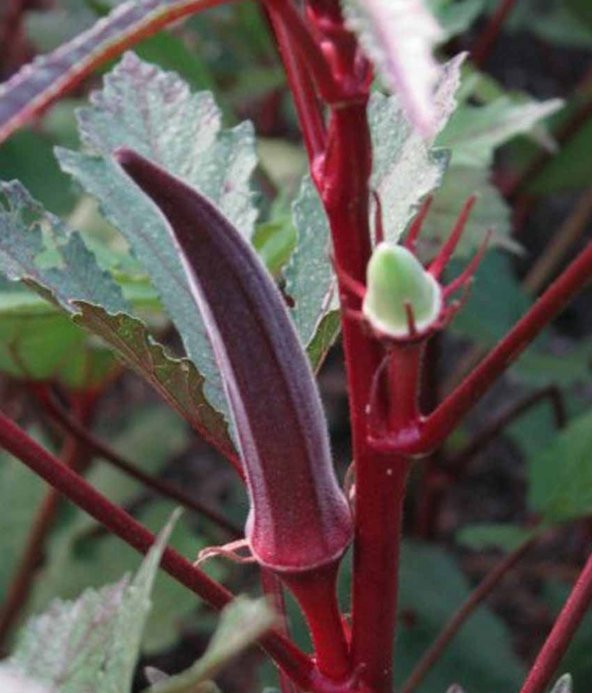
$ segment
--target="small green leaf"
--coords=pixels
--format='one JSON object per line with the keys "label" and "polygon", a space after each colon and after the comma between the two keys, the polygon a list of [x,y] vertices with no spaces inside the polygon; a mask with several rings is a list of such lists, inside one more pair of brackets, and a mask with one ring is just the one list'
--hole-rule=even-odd
{"label": "small green leaf", "polygon": [[97,386],[113,371],[116,361],[112,353],[88,337],[87,333],[74,325],[68,317],[46,301],[24,287],[5,281],[0,276],[0,370],[13,377],[31,380],[45,380],[52,379],[62,383],[69,388],[85,388]]}
{"label": "small green leaf", "polygon": [[456,533],[456,541],[460,544],[475,551],[482,551],[494,548],[500,548],[507,552],[510,552],[516,549],[535,535],[536,531],[515,525],[507,524],[488,524],[484,523],[471,525],[464,527]]}
{"label": "small green leaf", "polygon": [[294,249],[297,239],[297,233],[290,218],[286,217],[275,218],[258,226],[253,237],[253,244],[264,263],[273,275],[278,275],[288,261]]}
{"label": "small green leaf", "polygon": [[444,33],[444,41],[448,41],[451,38],[466,31],[483,10],[485,0],[427,0],[426,4],[438,21]]}
{"label": "small green leaf", "polygon": [[478,168],[486,168],[492,164],[495,150],[500,146],[518,135],[530,132],[536,124],[559,110],[564,104],[559,98],[541,102],[532,101],[525,102],[512,100],[509,96],[501,96],[488,104],[477,107],[465,103],[453,114],[437,140],[437,145],[452,149],[451,164],[457,166],[466,166]]}
{"label": "small green leaf", "polygon": [[562,676],[556,683],[550,693],[572,693],[573,689],[572,676],[568,673]]}
{"label": "small green leaf", "polygon": [[125,578],[98,591],[90,589],[86,591],[74,602],[55,601],[46,613],[31,620],[20,636],[16,651],[7,662],[9,666],[60,693],[78,693],[90,686],[104,693],[119,693],[130,690],[146,618],[151,606],[150,596],[159,562],[177,516],[176,512],[148,554],[134,579]]}
{"label": "small green leaf", "polygon": [[200,688],[199,684],[207,683],[217,672],[274,626],[277,618],[265,600],[250,600],[244,597],[238,597],[227,607],[221,613],[219,624],[204,655],[189,669],[179,674],[168,678],[150,687],[146,693],[194,693],[209,690]]}
{"label": "small green leaf", "polygon": [[[463,308],[455,318],[451,325],[452,330],[472,339],[483,346],[493,346],[517,321],[527,309],[531,301],[523,292],[513,272],[510,259],[504,252],[494,250],[487,253],[482,262],[476,275],[467,304]],[[456,265],[451,277],[459,270]]]}
{"label": "small green leaf", "polygon": [[536,454],[529,462],[529,498],[531,506],[549,522],[561,522],[585,516],[592,512],[592,466],[589,461],[592,448],[592,414],[588,412],[573,419],[565,429],[561,431],[545,449]]}

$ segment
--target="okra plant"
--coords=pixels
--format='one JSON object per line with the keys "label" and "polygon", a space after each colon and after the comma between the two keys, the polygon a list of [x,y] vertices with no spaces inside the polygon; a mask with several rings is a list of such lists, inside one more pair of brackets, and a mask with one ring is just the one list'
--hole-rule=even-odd
{"label": "okra plant", "polygon": [[[592,502],[573,486],[583,482],[586,464],[539,482],[538,525],[516,529],[519,541],[402,681],[398,663],[405,644],[398,590],[406,554],[401,551],[405,505],[410,486],[423,476],[418,493],[435,493],[426,479],[440,478],[436,453],[460,430],[465,418],[533,342],[540,351],[545,329],[592,277],[592,245],[587,245],[444,397],[428,400],[436,353],[479,289],[481,266],[521,250],[508,233],[509,213],[501,195],[484,176],[496,147],[520,133],[549,142],[542,120],[563,108],[561,101],[506,97],[477,70],[501,16],[498,9],[475,56],[450,51],[455,22],[469,24],[481,4],[402,0],[265,0],[243,11],[271,36],[281,58],[309,164],[296,195],[259,175],[262,210],[258,213],[251,178],[257,164],[254,127],[247,121],[226,129],[210,91],[193,91],[180,76],[124,51],[167,26],[224,4],[203,16],[204,27],[241,3],[224,0],[139,0],[96,4],[103,17],[77,37],[21,68],[0,87],[0,138],[5,139],[38,117],[108,60],[125,53],[77,113],[81,148],[56,147],[57,162],[86,194],[68,221],[47,210],[18,180],[1,183],[0,256],[3,302],[35,319],[48,315],[53,324],[32,323],[36,333],[8,332],[0,366],[21,383],[63,437],[61,453],[0,413],[0,446],[49,485],[0,614],[0,638],[9,632],[34,588],[33,578],[62,495],[126,544],[149,556],[133,581],[86,593],[76,603],[59,603],[26,626],[13,654],[0,667],[2,691],[130,691],[156,565],[215,611],[225,610],[221,627],[205,657],[179,676],[149,669],[150,692],[205,691],[222,664],[254,641],[278,668],[281,691],[386,693],[419,690],[445,693],[430,677],[444,650],[467,617],[543,532],[592,512]],[[136,465],[90,432],[97,407],[126,368],[136,371],[229,465],[243,486],[249,509],[245,527],[164,478],[154,477],[141,458]],[[553,687],[561,660],[592,599],[592,558],[585,565],[529,671],[510,654],[513,670],[495,667],[497,638],[479,648],[481,658],[493,661],[494,677],[473,693],[507,690],[542,693]],[[215,542],[181,550],[164,548],[171,524],[158,543],[113,485],[105,490],[86,469],[93,455],[215,525]],[[315,374],[340,336],[344,356],[353,457],[345,481],[338,478]],[[221,583],[221,572],[234,562],[254,564],[268,602],[246,602]],[[310,648],[292,636],[284,595],[291,594],[311,638]],[[163,334],[168,319],[181,339],[184,355],[174,357]],[[94,201],[107,224],[93,236],[85,216]],[[590,429],[585,414],[558,437],[558,451],[567,436]],[[338,599],[340,572],[350,575],[351,593]],[[104,531],[83,521],[71,538]],[[465,686],[460,649],[459,671],[443,685]],[[555,693],[572,690],[568,674],[556,681]],[[51,579],[51,562],[38,583]],[[293,197],[291,218],[285,205]]]}

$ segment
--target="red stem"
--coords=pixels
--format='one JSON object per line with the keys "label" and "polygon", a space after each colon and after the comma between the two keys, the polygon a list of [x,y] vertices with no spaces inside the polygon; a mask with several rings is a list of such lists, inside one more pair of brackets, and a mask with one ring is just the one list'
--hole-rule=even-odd
{"label": "red stem", "polygon": [[[97,491],[84,480],[41,447],[4,414],[0,413],[0,445],[53,487],[140,553],[146,553],[154,543],[155,537],[131,516]],[[216,610],[220,610],[232,601],[233,595],[225,588],[214,581],[173,549],[168,548],[164,551],[161,563],[163,569],[179,582],[199,596]],[[312,661],[293,644],[278,632],[272,631],[260,640],[260,644],[284,671],[303,689],[310,690],[313,685],[313,681],[317,681],[314,690],[323,692],[325,683],[315,670]]]}
{"label": "red stem", "polygon": [[[286,612],[286,608],[283,587],[279,579],[276,574],[266,569],[262,568],[260,572],[260,578],[263,592],[271,604],[278,617],[278,624],[277,628],[285,637],[290,638],[290,631]],[[294,684],[281,668],[279,670],[279,680],[281,693],[298,693]]]}
{"label": "red stem", "polygon": [[324,150],[326,141],[326,130],[323,120],[320,104],[306,69],[293,42],[292,34],[286,25],[282,15],[269,2],[268,15],[275,35],[286,73],[290,89],[301,126],[304,140],[309,158],[312,162],[316,161]]}
{"label": "red stem", "polygon": [[516,0],[501,0],[485,29],[478,39],[472,51],[472,57],[473,61],[477,67],[482,67],[489,56],[496,40],[505,21],[516,4]]}
{"label": "red stem", "polygon": [[520,693],[543,693],[551,683],[557,669],[580,623],[592,601],[592,555],[588,560],[554,625],[544,645],[536,659],[529,673]]}
{"label": "red stem", "polygon": [[428,451],[440,445],[467,412],[559,312],[592,278],[592,243],[590,243],[538,300],[525,315],[506,336],[443,403],[424,421],[423,430],[418,440],[410,441],[406,448],[420,452]]}

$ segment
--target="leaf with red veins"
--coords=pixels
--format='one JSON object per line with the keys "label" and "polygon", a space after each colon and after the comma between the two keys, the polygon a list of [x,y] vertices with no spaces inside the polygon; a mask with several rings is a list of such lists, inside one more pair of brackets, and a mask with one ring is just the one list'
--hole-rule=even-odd
{"label": "leaf with red veins", "polygon": [[333,562],[340,557],[351,540],[352,522],[347,502],[337,483],[332,466],[326,425],[319,396],[307,358],[301,346],[280,293],[252,249],[225,217],[202,195],[131,150],[123,149],[115,154],[119,164],[162,212],[183,263],[196,308],[202,315],[224,383],[247,477],[251,506],[246,532],[253,554],[260,563],[278,571],[299,572]]}
{"label": "leaf with red veins", "polygon": [[51,103],[66,93],[98,67],[123,52],[126,48],[155,33],[167,25],[181,18],[222,3],[227,0],[131,0],[114,9],[110,14],[98,21],[95,25],[72,40],[24,67],[0,87],[0,142],[41,112]]}

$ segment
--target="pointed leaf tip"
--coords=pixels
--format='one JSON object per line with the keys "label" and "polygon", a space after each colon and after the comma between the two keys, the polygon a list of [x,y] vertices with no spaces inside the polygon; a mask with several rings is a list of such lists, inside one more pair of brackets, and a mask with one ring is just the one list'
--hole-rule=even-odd
{"label": "pointed leaf tip", "polygon": [[118,163],[160,209],[182,260],[194,304],[201,313],[220,370],[237,432],[251,499],[251,511],[246,531],[253,553],[260,562],[277,570],[302,571],[333,561],[341,555],[350,542],[352,529],[349,508],[332,469],[327,430],[319,396],[309,364],[290,319],[282,296],[253,250],[226,218],[201,194],[130,149],[118,149],[114,155]]}

